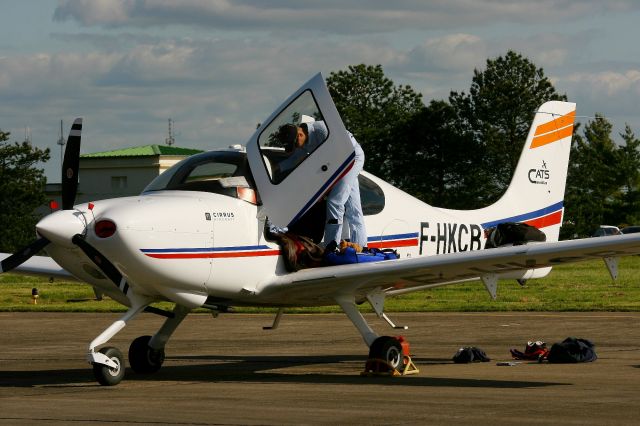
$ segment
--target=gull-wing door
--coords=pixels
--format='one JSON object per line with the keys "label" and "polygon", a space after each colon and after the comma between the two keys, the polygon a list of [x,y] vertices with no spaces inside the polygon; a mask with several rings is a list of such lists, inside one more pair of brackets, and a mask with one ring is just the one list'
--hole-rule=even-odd
{"label": "gull-wing door", "polygon": [[[322,75],[318,73],[291,96],[260,126],[247,145],[247,157],[262,203],[262,214],[267,216],[273,224],[283,227],[293,224],[309,209],[353,166],[355,154],[352,144],[326,86]],[[298,133],[303,129],[306,136],[306,142],[302,147],[298,146]]]}

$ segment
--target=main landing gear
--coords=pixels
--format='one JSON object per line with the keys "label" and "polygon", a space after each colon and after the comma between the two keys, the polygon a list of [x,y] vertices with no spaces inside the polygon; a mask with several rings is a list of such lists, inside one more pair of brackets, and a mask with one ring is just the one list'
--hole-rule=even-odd
{"label": "main landing gear", "polygon": [[129,364],[135,373],[144,374],[149,374],[157,372],[161,367],[165,358],[165,354],[164,347],[159,349],[155,349],[150,346],[151,336],[140,336],[131,343],[128,354]]}
{"label": "main landing gear", "polygon": [[[131,308],[118,320],[91,342],[87,356],[87,360],[92,364],[94,376],[100,385],[109,386],[116,385],[121,382],[125,374],[125,366],[124,357],[121,351],[114,347],[104,347],[97,351],[97,347],[107,342],[121,330],[132,319],[145,309],[151,301],[146,299],[133,296],[130,291],[129,297],[132,302]],[[165,358],[165,346],[168,340],[178,326],[190,311],[190,309],[177,304],[173,311],[164,313],[155,309],[147,309],[147,310],[165,315],[167,319],[157,333],[153,336],[140,336],[131,343],[128,353],[129,363],[134,372],[140,374],[149,374],[157,372],[161,367]]]}
{"label": "main landing gear", "polygon": [[[417,374],[419,371],[413,363],[410,356],[409,342],[401,336],[394,337],[388,336],[378,336],[369,326],[364,318],[358,310],[353,296],[342,296],[335,299],[341,308],[356,327],[369,347],[369,355],[362,375],[402,375]],[[386,320],[394,329],[408,329],[404,326],[396,326],[382,311],[384,295],[381,291],[376,290],[367,295],[367,299],[371,304],[378,316]]]}

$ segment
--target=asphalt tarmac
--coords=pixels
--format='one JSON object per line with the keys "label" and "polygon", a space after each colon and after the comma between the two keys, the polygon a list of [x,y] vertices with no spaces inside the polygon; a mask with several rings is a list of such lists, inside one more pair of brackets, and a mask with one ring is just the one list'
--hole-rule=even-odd
{"label": "asphalt tarmac", "polygon": [[[411,326],[400,333],[373,316],[366,316],[380,334],[403,335],[409,340],[419,374],[401,377],[360,377],[368,351],[347,317],[339,314],[285,315],[276,331],[261,330],[274,319],[268,315],[224,314],[215,319],[208,315],[190,315],[176,332],[166,347],[167,358],[161,371],[149,376],[136,375],[129,368],[123,382],[114,387],[98,386],[84,357],[88,343],[120,315],[112,314],[44,313],[0,313],[0,424],[137,424],[206,425],[361,424],[376,425],[415,424],[554,424],[577,425],[640,424],[640,313],[418,313],[390,315],[395,322]],[[524,362],[511,366],[497,366],[496,361],[510,361],[509,348],[523,349],[528,340],[543,340],[551,344],[572,335],[594,341],[599,359],[591,364],[557,364]],[[155,333],[163,318],[143,313],[108,343],[127,353],[129,343],[139,335]],[[492,359],[491,363],[453,364],[451,358],[460,346],[480,346]]]}

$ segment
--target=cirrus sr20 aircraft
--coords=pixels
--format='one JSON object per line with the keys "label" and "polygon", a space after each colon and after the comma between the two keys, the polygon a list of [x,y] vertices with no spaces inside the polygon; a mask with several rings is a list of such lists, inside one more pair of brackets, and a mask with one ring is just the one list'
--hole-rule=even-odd
{"label": "cirrus sr20 aircraft", "polygon": [[[74,206],[82,119],[73,123],[63,165],[63,209],[44,217],[36,226],[38,239],[23,250],[3,259],[0,270],[77,278],[128,307],[128,311],[89,344],[87,358],[99,383],[113,386],[122,380],[125,368],[124,357],[118,349],[104,345],[142,310],[168,317],[156,334],[135,339],[128,350],[129,362],[135,373],[152,373],[162,368],[167,340],[190,311],[200,307],[223,312],[230,306],[280,307],[273,326],[277,325],[284,307],[339,305],[370,348],[369,358],[380,358],[399,369],[404,368],[400,339],[376,334],[355,306],[367,300],[377,315],[396,327],[383,310],[386,297],[480,278],[494,299],[499,278],[523,280],[545,276],[554,265],[602,257],[615,279],[618,257],[640,253],[640,234],[558,242],[576,104],[554,101],[543,104],[536,113],[509,189],[497,203],[482,209],[462,211],[433,208],[367,172],[360,173],[359,182],[370,248],[395,248],[401,258],[376,262],[317,267],[288,272],[279,245],[267,239],[265,223],[321,235],[325,220],[322,209],[323,197],[354,163],[354,150],[320,73],[287,99],[257,130],[244,148],[238,147],[191,156],[155,178],[139,196],[102,200]],[[275,143],[280,126],[287,123],[298,124],[303,120],[323,120],[328,131],[324,142],[292,167],[284,167],[288,152]],[[525,222],[545,232],[546,242],[485,249],[485,230],[504,222]],[[171,313],[151,305],[162,300],[176,304]],[[32,255],[44,248],[51,258]],[[343,237],[348,238],[348,226],[343,226]]]}

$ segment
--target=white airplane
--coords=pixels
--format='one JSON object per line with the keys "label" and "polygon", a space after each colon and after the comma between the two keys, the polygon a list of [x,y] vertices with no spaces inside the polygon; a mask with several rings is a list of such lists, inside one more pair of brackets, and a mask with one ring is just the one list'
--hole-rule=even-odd
{"label": "white airplane", "polygon": [[[512,182],[503,197],[490,207],[468,211],[433,208],[369,173],[361,172],[360,183],[369,247],[396,249],[400,259],[286,271],[279,245],[267,239],[264,222],[303,231],[308,235],[321,235],[325,222],[322,209],[314,208],[337,180],[353,165],[354,153],[343,124],[322,78],[319,73],[288,98],[257,130],[244,148],[238,147],[191,156],[160,175],[138,196],[105,200],[74,206],[82,119],[76,120],[69,135],[63,170],[63,209],[44,217],[37,225],[38,240],[23,250],[2,260],[0,272],[14,269],[18,272],[59,276],[71,275],[130,308],[90,343],[87,356],[99,384],[114,385],[123,379],[125,368],[124,357],[117,348],[103,346],[140,312],[148,311],[168,317],[155,335],[137,337],[129,348],[129,362],[135,373],[152,373],[162,368],[167,340],[190,311],[202,307],[224,312],[230,306],[280,307],[271,329],[277,326],[284,307],[339,305],[370,348],[369,358],[380,358],[401,371],[407,365],[405,343],[395,337],[377,335],[355,306],[367,300],[379,317],[398,329],[384,312],[385,297],[481,278],[491,296],[495,298],[498,278],[525,280],[545,276],[553,265],[603,257],[614,279],[617,274],[617,257],[640,253],[640,234],[567,241],[558,241],[576,104],[554,101],[543,104],[536,113]],[[289,153],[275,145],[281,124],[323,119],[328,131],[327,139],[291,169],[282,166]],[[545,231],[546,242],[485,249],[485,230],[503,222],[525,222]],[[150,305],[161,300],[176,303],[172,313]],[[51,258],[31,256],[44,248]],[[343,236],[348,238],[348,226],[344,226]]]}

